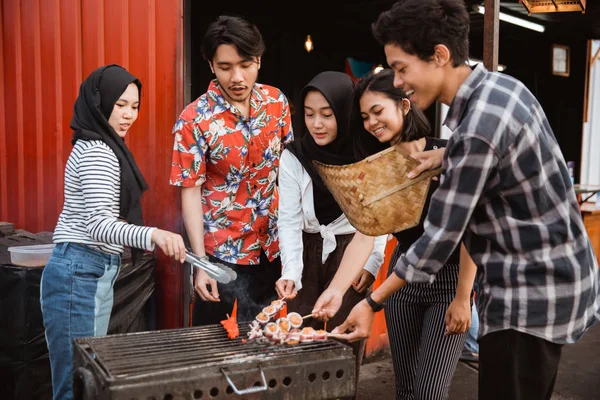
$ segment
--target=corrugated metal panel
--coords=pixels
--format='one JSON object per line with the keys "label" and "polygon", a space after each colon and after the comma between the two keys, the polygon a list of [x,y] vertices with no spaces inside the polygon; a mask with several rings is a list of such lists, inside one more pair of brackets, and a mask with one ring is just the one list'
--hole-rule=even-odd
{"label": "corrugated metal panel", "polygon": [[[144,197],[145,221],[150,225],[177,231],[181,230],[179,192],[168,185],[172,143],[171,128],[183,104],[183,39],[182,0],[8,0],[0,2],[0,220],[13,222],[16,227],[35,232],[53,230],[63,202],[63,179],[64,167],[71,148],[69,123],[72,116],[72,108],[82,79],[99,66],[111,63],[123,65],[141,80],[143,85],[140,116],[127,141],[151,188]],[[160,255],[157,279],[161,300],[160,327],[173,327],[181,325],[181,267],[166,260]]]}

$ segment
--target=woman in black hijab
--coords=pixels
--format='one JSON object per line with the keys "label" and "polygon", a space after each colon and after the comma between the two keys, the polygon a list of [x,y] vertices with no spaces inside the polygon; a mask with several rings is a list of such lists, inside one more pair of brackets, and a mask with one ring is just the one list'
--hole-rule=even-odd
{"label": "woman in black hijab", "polygon": [[141,82],[119,65],[106,65],[92,72],[81,84],[79,95],[75,103],[71,127],[74,131],[72,143],[73,148],[66,165],[64,188],[64,205],[54,232],[53,241],[56,245],[42,275],[41,290],[41,304],[51,366],[54,399],[73,399],[73,338],[106,335],[113,302],[113,286],[121,265],[121,257],[125,246],[131,247],[134,263],[140,253],[134,249],[153,251],[155,243],[167,254],[182,262],[185,257],[185,247],[181,235],[143,225],[140,199],[147,186],[124,139],[138,115],[141,91]]}
{"label": "woman in black hijab", "polygon": [[[281,298],[285,296],[288,301],[288,310],[298,312],[303,315],[310,314],[318,298],[326,289],[347,288],[354,282],[353,287],[335,294],[342,300],[342,306],[329,323],[332,328],[342,322],[352,307],[365,297],[366,291],[373,281],[384,259],[385,237],[375,239],[361,234],[350,224],[332,195],[325,186],[313,164],[314,160],[327,164],[342,165],[354,163],[353,145],[347,132],[353,83],[349,76],[341,72],[327,71],[317,75],[301,92],[303,118],[298,120],[295,131],[300,133],[300,138],[287,147],[282,154],[280,164],[279,188],[280,192],[278,226],[283,269],[281,278],[275,286]],[[323,322],[307,319],[303,325],[323,329]],[[356,348],[357,354],[363,353]]]}

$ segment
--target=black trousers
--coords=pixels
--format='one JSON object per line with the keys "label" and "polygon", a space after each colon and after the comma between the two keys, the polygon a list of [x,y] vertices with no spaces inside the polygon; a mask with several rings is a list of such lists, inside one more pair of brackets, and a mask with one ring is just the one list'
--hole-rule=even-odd
{"label": "black trousers", "polygon": [[[310,314],[317,300],[323,292],[330,284],[337,272],[345,251],[355,234],[336,235],[336,249],[328,257],[324,264],[322,260],[323,240],[320,233],[311,233],[303,232],[303,261],[302,288],[295,299],[288,301],[288,312],[294,311],[304,315]],[[358,293],[354,288],[350,287],[345,294],[340,308],[334,317],[327,322],[326,330],[330,331],[343,323],[355,305],[366,297],[366,293]],[[352,347],[356,360],[356,388],[358,392],[358,380],[366,344],[366,339],[352,343],[341,342]],[[326,325],[322,322],[311,318],[303,322],[304,327],[310,326],[316,329],[324,329]],[[356,396],[343,399],[352,399]]]}
{"label": "black trousers", "polygon": [[[450,386],[466,337],[466,333],[458,335],[445,335],[445,314],[455,296],[458,279],[459,267],[458,263],[448,263],[437,273],[434,283],[413,283],[405,286],[390,296],[384,309],[395,376],[396,392],[395,400],[435,400],[448,399]],[[401,245],[397,245],[389,264],[388,275],[391,275],[398,259],[404,252]]]}
{"label": "black trousers", "polygon": [[226,319],[226,314],[231,314],[235,299],[238,298],[237,309],[237,322],[252,321],[259,312],[277,298],[275,284],[281,275],[281,261],[279,257],[270,262],[265,254],[261,251],[260,263],[256,265],[238,265],[225,262],[209,255],[210,260],[224,264],[232,268],[238,275],[236,280],[227,284],[218,283],[218,287],[220,302],[205,302],[196,294],[193,312],[193,326],[219,324],[221,320]]}
{"label": "black trousers", "polygon": [[531,335],[513,330],[504,330],[487,334],[479,339],[479,400],[549,400],[552,395],[561,355],[562,346]]}

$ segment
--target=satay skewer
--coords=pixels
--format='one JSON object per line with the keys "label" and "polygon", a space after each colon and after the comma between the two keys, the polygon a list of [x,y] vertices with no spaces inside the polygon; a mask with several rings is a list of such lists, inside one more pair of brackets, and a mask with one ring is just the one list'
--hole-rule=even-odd
{"label": "satay skewer", "polygon": [[288,297],[294,294],[294,293],[298,293],[296,292],[292,292],[291,294],[283,296],[281,299],[278,299],[282,301],[284,300]]}
{"label": "satay skewer", "polygon": [[337,334],[328,332],[327,335],[328,338],[338,338],[338,339],[343,337],[343,335],[341,334]]}

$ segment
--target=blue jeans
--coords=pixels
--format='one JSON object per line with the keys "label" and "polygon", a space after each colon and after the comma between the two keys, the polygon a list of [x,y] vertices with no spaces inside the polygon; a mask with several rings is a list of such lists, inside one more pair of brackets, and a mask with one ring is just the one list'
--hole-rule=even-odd
{"label": "blue jeans", "polygon": [[479,345],[477,339],[478,339],[479,325],[479,321],[478,314],[476,306],[476,302],[474,301],[471,308],[471,325],[467,332],[467,338],[465,344],[465,348],[471,352],[475,353],[479,353]]}
{"label": "blue jeans", "polygon": [[55,248],[42,274],[40,298],[51,367],[54,400],[73,400],[73,339],[83,337],[106,335],[113,302],[113,286],[120,268],[121,260],[120,255],[111,255],[81,244],[69,243],[58,243]]}

